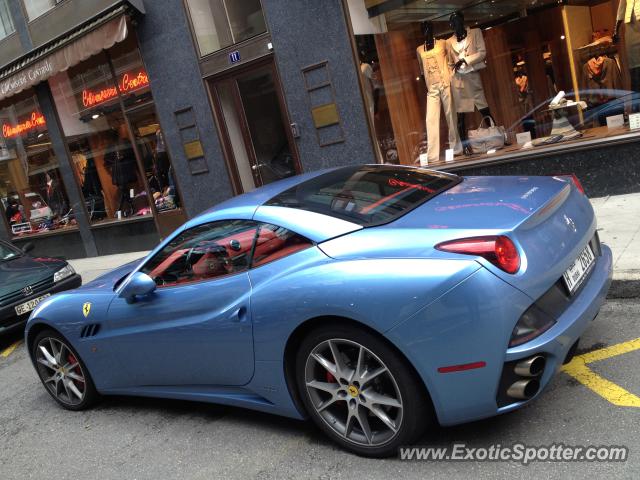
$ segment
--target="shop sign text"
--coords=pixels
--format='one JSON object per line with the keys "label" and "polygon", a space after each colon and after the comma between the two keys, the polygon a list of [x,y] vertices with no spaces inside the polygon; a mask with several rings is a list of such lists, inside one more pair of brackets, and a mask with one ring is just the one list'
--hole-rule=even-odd
{"label": "shop sign text", "polygon": [[44,116],[38,112],[33,112],[28,120],[14,125],[7,124],[3,124],[2,131],[4,138],[9,138],[18,136],[35,129],[39,127],[44,127],[46,123]]}
{"label": "shop sign text", "polygon": [[8,97],[21,91],[46,79],[54,73],[54,64],[49,60],[44,60],[25,70],[8,78],[7,80],[0,82],[0,98]]}
{"label": "shop sign text", "polygon": [[148,76],[145,71],[141,71],[136,74],[126,73],[119,79],[118,87],[109,87],[96,92],[86,89],[82,93],[82,104],[87,108],[96,106],[114,98],[118,97],[118,88],[123,95],[124,94],[138,90],[148,86],[149,82]]}

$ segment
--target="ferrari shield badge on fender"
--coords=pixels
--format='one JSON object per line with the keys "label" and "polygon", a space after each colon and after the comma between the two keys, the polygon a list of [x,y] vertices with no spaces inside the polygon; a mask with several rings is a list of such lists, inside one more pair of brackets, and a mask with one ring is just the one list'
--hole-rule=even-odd
{"label": "ferrari shield badge on fender", "polygon": [[85,318],[89,316],[91,309],[91,305],[93,305],[89,302],[85,302],[82,308],[83,314]]}

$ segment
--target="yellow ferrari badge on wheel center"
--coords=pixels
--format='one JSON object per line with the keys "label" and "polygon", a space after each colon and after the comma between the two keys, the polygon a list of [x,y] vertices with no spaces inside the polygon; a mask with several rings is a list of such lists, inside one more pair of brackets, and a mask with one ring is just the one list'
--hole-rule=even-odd
{"label": "yellow ferrari badge on wheel center", "polygon": [[85,318],[89,316],[91,309],[91,305],[93,305],[89,302],[85,302],[82,308],[83,314]]}
{"label": "yellow ferrari badge on wheel center", "polygon": [[353,397],[357,397],[359,393],[359,391],[357,387],[353,385],[348,386],[348,390],[349,394]]}

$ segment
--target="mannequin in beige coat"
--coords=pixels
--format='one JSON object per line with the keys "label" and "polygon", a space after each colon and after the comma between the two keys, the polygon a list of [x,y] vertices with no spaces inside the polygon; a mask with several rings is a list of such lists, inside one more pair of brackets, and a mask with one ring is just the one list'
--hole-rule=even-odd
{"label": "mannequin in beige coat", "polygon": [[485,95],[479,71],[486,68],[486,49],[481,29],[466,28],[464,24],[464,16],[460,10],[451,14],[450,19],[450,26],[455,32],[446,42],[447,57],[452,76],[451,81],[451,87],[455,108],[458,115],[458,127],[459,135],[463,143],[465,155],[472,153],[465,141],[467,137],[467,132],[464,112],[474,112],[476,107],[483,117],[489,117],[493,120]]}

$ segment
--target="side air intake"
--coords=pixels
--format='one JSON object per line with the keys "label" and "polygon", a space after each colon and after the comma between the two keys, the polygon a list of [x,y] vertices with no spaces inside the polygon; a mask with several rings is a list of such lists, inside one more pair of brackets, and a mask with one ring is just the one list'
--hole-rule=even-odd
{"label": "side air intake", "polygon": [[82,328],[80,335],[81,338],[86,338],[95,336],[99,331],[100,329],[100,324],[88,324]]}

